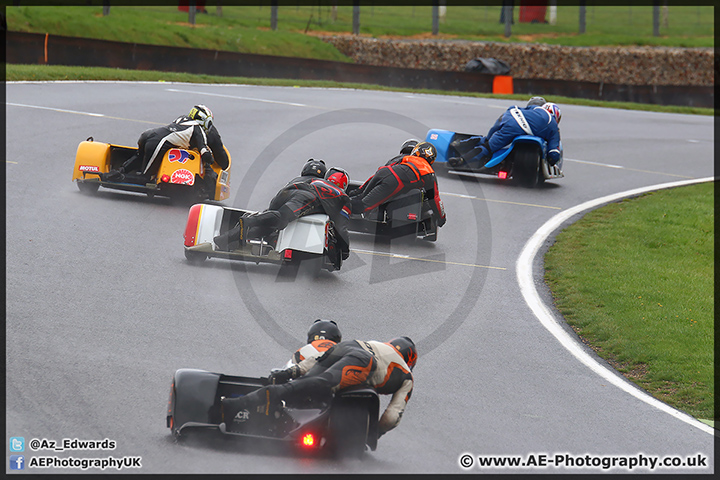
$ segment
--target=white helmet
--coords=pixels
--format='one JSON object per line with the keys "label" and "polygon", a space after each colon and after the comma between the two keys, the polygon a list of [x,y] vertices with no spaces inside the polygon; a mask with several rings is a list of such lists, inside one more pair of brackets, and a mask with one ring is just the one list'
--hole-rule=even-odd
{"label": "white helmet", "polygon": [[561,117],[561,112],[559,108],[556,104],[551,102],[548,102],[544,104],[543,103],[542,108],[549,112],[555,119],[558,124],[560,123]]}
{"label": "white helmet", "polygon": [[207,106],[203,105],[195,105],[191,110],[188,116],[192,119],[199,121],[204,130],[208,130],[211,128],[213,120],[213,115],[211,111]]}

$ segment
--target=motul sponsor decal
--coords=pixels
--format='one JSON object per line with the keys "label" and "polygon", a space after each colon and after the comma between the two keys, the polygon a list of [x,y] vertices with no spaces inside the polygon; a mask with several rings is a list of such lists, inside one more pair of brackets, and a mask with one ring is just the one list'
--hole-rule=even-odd
{"label": "motul sponsor decal", "polygon": [[79,166],[79,171],[90,172],[99,172],[99,168],[98,166],[90,165],[83,165]]}
{"label": "motul sponsor decal", "polygon": [[195,178],[194,174],[190,171],[186,169],[179,169],[175,171],[171,176],[170,183],[177,184],[193,185]]}

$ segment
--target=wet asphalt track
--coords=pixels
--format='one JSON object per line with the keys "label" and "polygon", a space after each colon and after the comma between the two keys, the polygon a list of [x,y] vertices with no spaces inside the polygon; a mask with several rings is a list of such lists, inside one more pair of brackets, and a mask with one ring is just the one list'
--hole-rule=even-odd
{"label": "wet asphalt track", "polygon": [[[714,472],[713,436],[628,394],[581,363],[541,325],[521,296],[515,271],[517,258],[529,237],[552,216],[585,201],[638,187],[713,176],[713,118],[564,105],[562,128],[566,177],[531,191],[493,178],[439,177],[439,186],[449,219],[435,244],[408,240],[377,242],[368,235],[352,234],[350,258],[339,273],[291,277],[279,275],[277,266],[210,260],[201,266],[189,265],[183,257],[182,234],[188,209],[163,199],[101,189],[93,198],[80,193],[70,180],[77,143],[87,138],[133,146],[141,130],[168,122],[197,103],[207,103],[233,159],[231,206],[260,210],[310,156],[347,169],[352,179],[364,180],[409,137],[423,138],[428,127],[483,133],[511,102],[386,92],[154,83],[132,84],[95,82],[7,84],[6,217],[7,226],[6,437],[117,441],[116,450],[87,452],[25,452],[27,462],[35,455],[84,458],[142,456],[142,468],[128,473],[553,473],[558,472],[603,473],[603,468],[529,467],[514,469],[460,467],[461,454],[511,456],[633,457],[706,456],[708,467],[653,472]],[[172,372],[183,367],[259,376],[282,364],[302,342],[308,324],[317,317],[336,319],[347,338],[384,340],[409,334],[419,345],[416,387],[400,427],[386,435],[364,460],[340,462],[269,451],[262,446],[211,438],[176,444],[165,425],[165,410]],[[549,298],[538,278],[541,298]]]}

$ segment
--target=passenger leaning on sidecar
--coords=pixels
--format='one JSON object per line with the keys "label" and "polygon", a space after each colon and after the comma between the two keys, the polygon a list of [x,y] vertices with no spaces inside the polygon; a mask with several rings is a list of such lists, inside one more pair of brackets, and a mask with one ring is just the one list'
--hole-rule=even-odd
{"label": "passenger leaning on sidecar", "polygon": [[375,174],[356,190],[352,192],[352,212],[356,214],[368,212],[387,202],[394,197],[415,189],[424,189],[433,207],[433,211],[439,227],[443,226],[446,221],[444,207],[440,198],[436,177],[432,165],[437,156],[437,151],[434,145],[427,142],[417,143],[408,154],[403,154],[413,140],[408,140],[403,144],[400,155],[392,159],[385,165],[378,168]]}
{"label": "passenger leaning on sidecar", "polygon": [[412,370],[417,362],[418,354],[414,343],[409,337],[399,337],[387,342],[351,340],[338,343],[319,357],[310,357],[284,370],[270,372],[270,384],[242,397],[229,398],[221,397],[222,420],[231,431],[238,413],[247,410],[250,415],[273,415],[282,408],[282,403],[311,396],[324,397],[341,390],[356,386],[370,386],[380,394],[393,395],[378,423],[378,434],[382,435],[398,425],[412,393],[413,385]]}
{"label": "passenger leaning on sidecar", "polygon": [[[518,135],[531,135],[543,138],[548,143],[548,160],[551,165],[555,165],[561,158],[560,149],[560,133],[558,125],[561,118],[561,113],[559,107],[541,97],[532,97],[525,108],[513,106],[499,117],[486,136],[473,136],[459,142],[457,148],[468,162],[486,163],[493,153],[510,144]],[[447,160],[450,166],[456,167],[461,165],[466,161],[461,157],[453,157]]]}
{"label": "passenger leaning on sidecar", "polygon": [[281,189],[271,201],[267,210],[255,214],[242,216],[237,225],[225,233],[214,237],[214,243],[221,251],[234,249],[235,244],[240,245],[248,238],[258,238],[284,228],[292,221],[303,216],[319,213],[327,214],[333,222],[338,236],[338,244],[343,261],[349,257],[349,235],[347,229],[350,211],[350,200],[345,191],[348,181],[348,176],[344,171],[334,168],[328,170],[322,160],[309,159],[302,168],[301,175],[292,180]]}
{"label": "passenger leaning on sidecar", "polygon": [[306,359],[312,357],[319,357],[336,344],[342,341],[342,335],[336,322],[329,320],[316,319],[307,332],[307,344],[296,351],[287,365],[297,364]]}
{"label": "passenger leaning on sidecar", "polygon": [[213,123],[213,115],[210,109],[203,105],[195,105],[188,115],[180,117],[166,126],[146,130],[139,136],[137,153],[131,157],[117,170],[112,170],[101,177],[103,181],[123,181],[127,179],[138,181],[149,182],[157,174],[164,154],[172,148],[195,149],[199,151],[207,172],[213,172],[209,174],[208,184],[212,183],[214,188],[215,175],[210,167],[215,161],[223,170],[229,166],[229,161],[219,134]]}

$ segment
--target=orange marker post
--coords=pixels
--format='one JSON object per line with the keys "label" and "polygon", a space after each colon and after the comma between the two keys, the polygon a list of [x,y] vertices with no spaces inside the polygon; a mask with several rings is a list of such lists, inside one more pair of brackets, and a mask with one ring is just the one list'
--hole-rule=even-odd
{"label": "orange marker post", "polygon": [[513,94],[513,83],[512,76],[502,75],[495,75],[493,82],[493,94]]}

